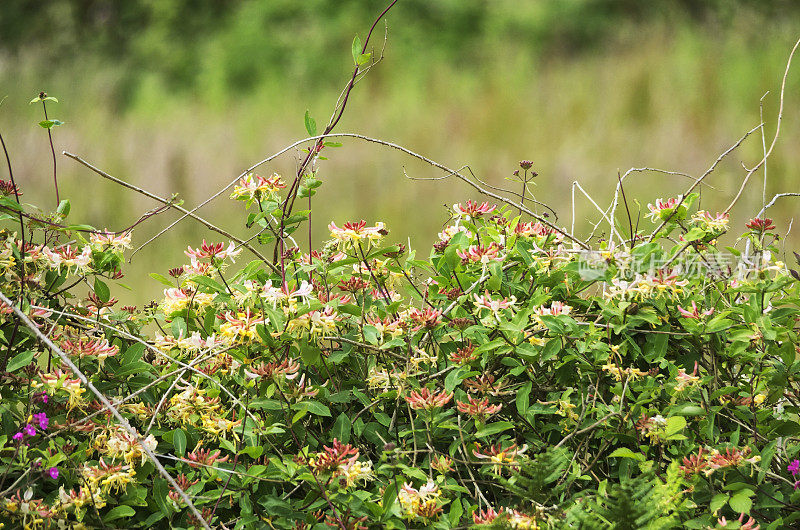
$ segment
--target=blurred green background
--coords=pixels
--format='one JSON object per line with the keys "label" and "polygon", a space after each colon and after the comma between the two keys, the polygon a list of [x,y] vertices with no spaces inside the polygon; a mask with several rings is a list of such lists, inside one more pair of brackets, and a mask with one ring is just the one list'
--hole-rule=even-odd
{"label": "blurred green background", "polygon": [[[385,58],[356,88],[337,132],[356,132],[396,142],[456,169],[465,164],[493,185],[504,185],[520,159],[532,159],[538,172],[536,198],[556,207],[562,225],[571,223],[570,189],[576,179],[601,204],[608,204],[619,171],[634,166],[651,166],[698,175],[745,132],[759,123],[759,100],[763,95],[768,144],[775,129],[779,88],[788,54],[800,34],[800,2],[789,0],[489,0],[400,0],[389,14]],[[356,33],[363,38],[374,17],[389,3],[384,0],[228,0],[5,0],[0,9],[0,98],[0,122],[26,202],[54,207],[47,133],[38,126],[42,108],[27,102],[43,89],[61,101],[49,107],[50,115],[67,123],[53,130],[56,149],[75,152],[112,174],[163,195],[178,193],[191,207],[213,193],[250,164],[306,135],[302,119],[307,108],[322,127],[351,71],[350,45]],[[320,174],[325,182],[314,200],[314,243],[327,238],[327,221],[384,220],[396,241],[407,241],[424,254],[447,218],[446,205],[477,195],[457,181],[411,182],[403,176],[439,177],[433,169],[377,145],[346,139],[342,148],[329,150]],[[110,184],[61,155],[58,166],[62,195],[73,201],[71,220],[116,229],[130,224],[156,203]],[[145,276],[184,263],[184,245],[218,237],[189,220],[136,255],[126,273],[134,292],[119,294],[125,302],[141,303],[158,296],[163,286]],[[800,191],[800,73],[798,64],[788,78],[782,135],[768,166],[767,198],[780,191]],[[743,173],[741,162],[752,165],[761,158],[761,136],[755,135],[717,170],[702,198],[705,209],[723,209],[735,194]],[[641,173],[629,180],[625,191],[645,207],[657,197],[679,194],[688,184],[685,178]],[[763,172],[756,175],[735,212],[731,243],[762,204]],[[221,198],[199,213],[243,236],[241,204]],[[133,234],[139,244],[177,217],[169,212],[144,222]],[[784,234],[798,203],[786,198],[769,213]],[[579,196],[575,203],[578,233],[600,216],[588,201]],[[293,152],[260,171],[291,175],[299,153]],[[386,27],[381,22],[372,44],[379,55]],[[787,251],[800,240],[789,233]]]}

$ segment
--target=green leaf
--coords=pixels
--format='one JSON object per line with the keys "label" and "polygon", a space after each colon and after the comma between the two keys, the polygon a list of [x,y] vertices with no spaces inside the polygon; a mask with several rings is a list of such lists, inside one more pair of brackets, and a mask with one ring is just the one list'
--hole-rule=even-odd
{"label": "green leaf", "polygon": [[190,281],[213,290],[214,291],[220,293],[227,293],[227,290],[224,285],[206,276],[198,275],[190,278]]}
{"label": "green leaf", "polygon": [[310,115],[309,109],[305,111],[305,127],[308,134],[312,137],[317,136],[317,126],[315,121]]}
{"label": "green leaf", "polygon": [[23,211],[23,207],[13,199],[9,197],[0,197],[0,206],[8,208],[15,211]]}
{"label": "green leaf", "polygon": [[255,459],[261,456],[263,453],[264,448],[260,446],[248,446],[240,451],[240,453],[243,453]]}
{"label": "green leaf", "polygon": [[358,57],[357,62],[356,60],[358,66],[362,66],[366,64],[371,60],[372,54],[373,53],[363,53]]}
{"label": "green leaf", "polygon": [[359,60],[361,56],[363,47],[360,39],[357,34],[354,38],[352,45],[352,56],[355,64],[357,65],[359,64]]}
{"label": "green leaf", "polygon": [[57,119],[53,119],[55,120],[44,120],[38,123],[41,127],[46,129],[50,129],[55,126],[59,126],[64,124],[65,123]]}
{"label": "green leaf", "polygon": [[318,402],[314,401],[302,401],[292,405],[292,409],[300,411],[306,411],[319,416],[326,416],[330,417],[331,415],[330,409],[326,406]]}
{"label": "green leaf", "polygon": [[730,495],[726,493],[719,493],[714,496],[711,501],[709,505],[709,511],[713,513],[715,516],[719,509],[723,507],[728,501],[730,497]]}
{"label": "green leaf", "polygon": [[166,277],[165,276],[158,273],[150,273],[149,276],[165,285],[169,286],[170,287],[175,287],[175,283],[171,281]]}
{"label": "green leaf", "polygon": [[103,518],[104,522],[109,522],[125,517],[130,517],[136,514],[134,509],[129,506],[125,505],[121,505],[115,507],[108,512]]}
{"label": "green leaf", "polygon": [[532,389],[532,382],[528,381],[530,382],[526,383],[518,390],[516,398],[516,405],[517,409],[520,414],[525,414],[529,407],[529,396]]}
{"label": "green leaf", "polygon": [[183,456],[185,453],[187,441],[186,435],[184,431],[180,429],[175,429],[173,432],[173,438],[172,443],[175,449],[175,453],[179,456]]}
{"label": "green leaf", "polygon": [[753,491],[748,489],[742,489],[731,497],[729,501],[729,504],[732,510],[737,513],[742,513],[749,514],[752,504],[752,499],[750,498],[753,494]]}
{"label": "green leaf", "polygon": [[686,419],[682,416],[672,416],[667,419],[665,430],[665,437],[667,438],[680,432],[684,429],[687,424]]}
{"label": "green leaf", "polygon": [[58,214],[65,218],[68,216],[71,210],[71,205],[69,200],[65,199],[61,200],[56,210]]}
{"label": "green leaf", "polygon": [[174,338],[178,338],[182,337],[184,338],[188,337],[188,331],[186,322],[183,317],[179,317],[174,318],[172,322],[171,330]]}
{"label": "green leaf", "polygon": [[645,457],[640,453],[634,453],[631,449],[624,447],[619,447],[608,456],[610,457],[631,458],[640,461],[644,461]]}
{"label": "green leaf", "polygon": [[103,282],[99,278],[95,277],[94,286],[94,292],[101,301],[105,303],[109,301],[110,297],[110,291],[108,286]]}
{"label": "green leaf", "polygon": [[688,242],[695,241],[702,238],[706,235],[705,231],[698,227],[692,227],[684,236],[684,240]]}
{"label": "green leaf", "polygon": [[459,497],[452,502],[450,511],[449,516],[449,520],[451,527],[456,527],[460,521],[463,514],[463,506],[461,502]]}
{"label": "green leaf", "polygon": [[167,502],[167,497],[169,490],[167,483],[164,479],[156,478],[153,482],[153,489],[152,491],[153,499],[163,514],[168,517],[171,515],[172,511],[171,507]]}
{"label": "green leaf", "polygon": [[500,421],[502,422],[497,422],[487,425],[483,428],[477,431],[474,435],[478,438],[484,437],[499,433],[514,427],[513,423],[506,421]]}
{"label": "green leaf", "polygon": [[341,413],[337,418],[333,426],[331,433],[332,436],[342,443],[348,443],[351,435],[352,425],[350,418],[346,413]]}
{"label": "green leaf", "polygon": [[21,368],[26,366],[30,363],[34,356],[35,352],[33,350],[29,350],[21,353],[12,358],[8,363],[6,367],[6,372],[13,372]]}

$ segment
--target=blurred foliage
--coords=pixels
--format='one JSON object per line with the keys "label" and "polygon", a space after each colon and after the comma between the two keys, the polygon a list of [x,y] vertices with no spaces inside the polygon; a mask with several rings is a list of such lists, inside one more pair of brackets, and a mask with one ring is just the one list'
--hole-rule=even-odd
{"label": "blurred foliage", "polygon": [[[216,83],[222,91],[244,92],[251,91],[266,79],[278,75],[293,75],[305,80],[338,81],[341,68],[336,60],[324,60],[329,51],[352,39],[353,28],[366,28],[387,2],[383,0],[324,1],[266,0],[57,0],[44,3],[30,0],[5,1],[0,16],[0,49],[14,55],[33,48],[38,59],[50,64],[77,65],[81,55],[97,57],[126,66],[127,78],[117,86],[123,105],[141,80],[141,70],[156,75],[168,90],[185,90]],[[404,0],[389,16],[391,26],[406,28],[401,41],[391,43],[400,53],[416,55],[422,61],[446,61],[465,68],[480,68],[498,41],[547,55],[572,54],[614,41],[622,25],[649,23],[674,25],[698,22],[726,27],[744,13],[769,18],[800,12],[800,3],[790,0],[664,0],[646,3],[635,0],[547,0],[521,3],[511,0],[482,1],[478,0]]]}

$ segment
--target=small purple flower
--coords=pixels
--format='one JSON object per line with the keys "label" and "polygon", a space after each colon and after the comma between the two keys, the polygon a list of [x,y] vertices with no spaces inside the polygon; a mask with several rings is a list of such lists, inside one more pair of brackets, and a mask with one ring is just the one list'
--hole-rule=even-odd
{"label": "small purple flower", "polygon": [[45,412],[33,414],[33,418],[37,421],[41,430],[44,431],[48,428],[49,420]]}
{"label": "small purple flower", "polygon": [[48,469],[47,474],[53,479],[57,479],[59,475],[59,471],[57,467],[52,467]]}
{"label": "small purple flower", "polygon": [[793,475],[791,476],[796,476],[800,471],[800,460],[798,459],[794,459],[787,467],[787,471],[788,471]]}
{"label": "small purple flower", "polygon": [[23,433],[29,436],[33,436],[37,433],[36,432],[35,428],[31,425],[30,424],[26,424],[26,425],[23,429]]}
{"label": "small purple flower", "polygon": [[21,441],[23,438],[23,433],[21,432],[17,432],[17,433],[13,435],[12,439],[15,441]]}

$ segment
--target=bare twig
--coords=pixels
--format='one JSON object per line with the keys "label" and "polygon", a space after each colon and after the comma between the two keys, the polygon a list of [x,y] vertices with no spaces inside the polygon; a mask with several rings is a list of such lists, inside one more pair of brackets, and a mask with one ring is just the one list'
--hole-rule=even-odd
{"label": "bare twig", "polygon": [[242,240],[204,219],[176,204],[171,200],[166,199],[113,176],[99,169],[75,154],[63,150],[62,154],[77,161],[102,177],[126,188],[130,189],[159,202],[167,206],[175,209],[196,220],[211,230],[216,232],[244,247],[251,251],[254,255],[263,261],[268,265],[273,265],[260,252],[246,242]]}

